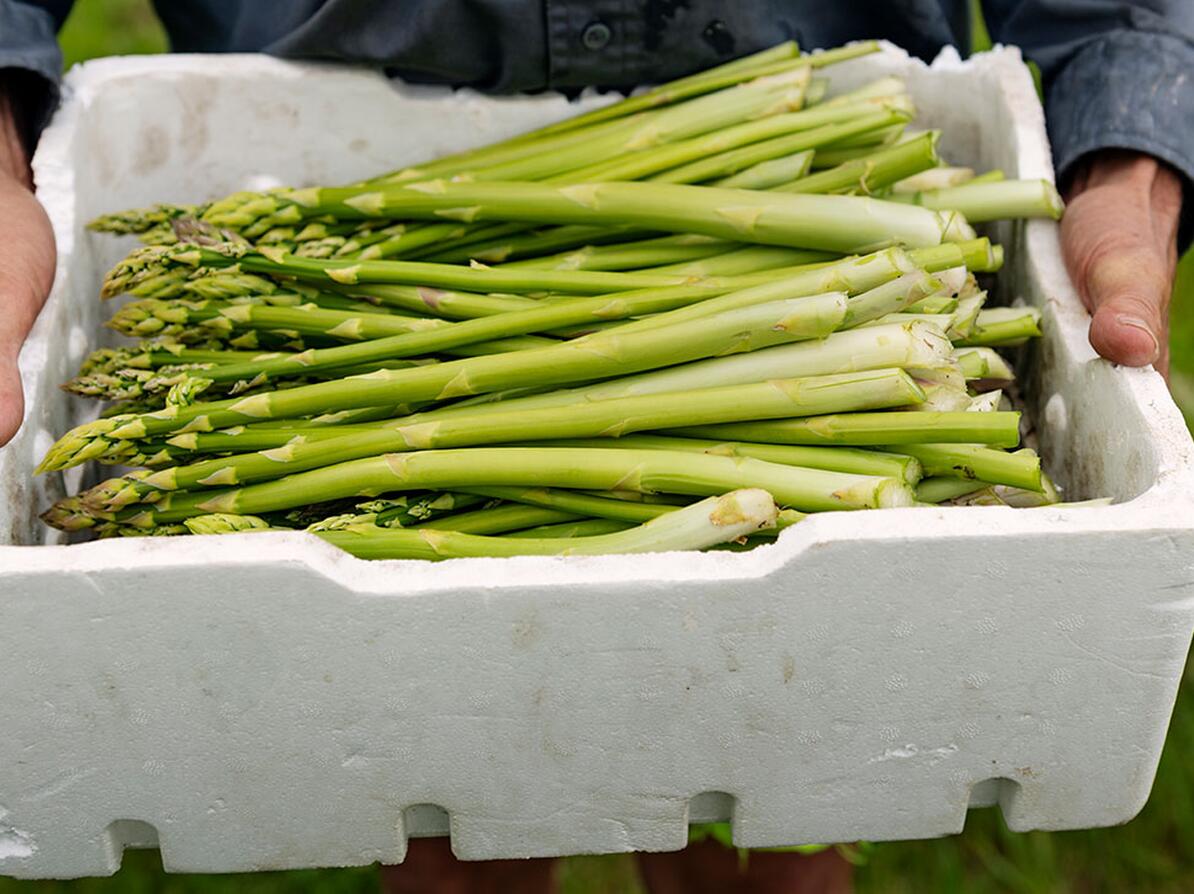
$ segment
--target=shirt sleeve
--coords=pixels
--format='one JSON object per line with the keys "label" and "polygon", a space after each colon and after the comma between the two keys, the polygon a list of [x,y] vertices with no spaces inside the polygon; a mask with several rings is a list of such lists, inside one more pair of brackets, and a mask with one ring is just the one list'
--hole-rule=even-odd
{"label": "shirt sleeve", "polygon": [[[1194,0],[982,0],[993,40],[1020,46],[1025,56],[1040,67],[1045,99],[1046,120],[1058,175],[1063,178],[1081,157],[1098,149],[1115,148],[1142,151],[1166,162],[1185,176],[1187,200],[1194,182]],[[1191,209],[1186,201],[1186,218],[1189,223]]]}
{"label": "shirt sleeve", "polygon": [[69,11],[71,2],[26,3],[21,0],[0,0],[0,72],[4,77],[4,82],[23,118],[22,124],[29,146],[33,145],[59,102],[62,64],[62,56],[56,40],[56,32]]}

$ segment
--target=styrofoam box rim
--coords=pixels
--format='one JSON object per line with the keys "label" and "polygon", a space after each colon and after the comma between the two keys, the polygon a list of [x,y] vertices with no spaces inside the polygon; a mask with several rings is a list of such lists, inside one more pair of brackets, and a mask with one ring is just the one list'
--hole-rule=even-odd
{"label": "styrofoam box rim", "polygon": [[[438,563],[402,561],[401,585],[396,587],[392,562],[360,561],[302,532],[182,538],[113,540],[67,546],[0,546],[0,568],[32,572],[60,568],[65,562],[78,571],[135,566],[147,571],[200,566],[215,557],[252,565],[269,562],[300,562],[362,593],[415,593],[484,580],[492,587],[515,587],[549,579],[555,584],[631,580],[745,579],[766,576],[815,546],[843,538],[856,541],[1056,533],[1079,535],[1103,531],[1185,530],[1194,527],[1194,445],[1161,377],[1151,369],[1116,368],[1110,373],[1139,409],[1158,461],[1152,485],[1130,500],[1107,507],[1050,508],[1027,511],[993,507],[894,510],[816,515],[786,531],[776,544],[744,554],[718,553],[643,556],[491,559],[467,559]],[[70,146],[80,111],[95,96],[130,78],[171,78],[211,69],[214,63],[228,75],[292,80],[298,84],[311,77],[342,79],[345,89],[394,89],[407,98],[450,104],[466,112],[488,103],[543,104],[562,115],[572,112],[557,96],[490,98],[462,90],[390,85],[379,72],[313,63],[295,63],[258,55],[209,56],[175,55],[102,59],[74,68],[65,79],[66,99],[42,139],[33,163],[40,197],[50,213],[59,245],[58,282],[22,356],[22,373],[28,390],[34,393],[41,377],[40,363],[52,349],[53,316],[62,300],[70,257],[83,233],[72,202],[73,176]],[[1018,121],[1010,134],[1021,168],[1008,176],[1053,178],[1041,107],[1017,49],[1001,47],[963,62],[949,47],[931,64],[934,70],[968,70],[997,79],[1012,96]],[[1064,270],[1053,222],[1033,221],[1026,228],[1037,271],[1049,284],[1047,306],[1043,308],[1045,333],[1069,363],[1101,365],[1086,339],[1089,319]],[[895,67],[925,67],[894,46],[884,45],[883,54]],[[29,471],[4,465],[0,450],[0,477]],[[588,103],[606,102],[607,97],[588,97]]]}

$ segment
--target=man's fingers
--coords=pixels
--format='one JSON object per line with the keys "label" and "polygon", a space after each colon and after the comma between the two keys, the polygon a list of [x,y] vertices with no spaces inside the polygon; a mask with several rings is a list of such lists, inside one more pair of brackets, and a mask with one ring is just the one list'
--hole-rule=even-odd
{"label": "man's fingers", "polygon": [[17,182],[0,176],[0,245],[5,246],[0,253],[0,447],[10,440],[20,425],[24,404],[17,362],[20,347],[36,317],[53,281],[55,266],[55,250],[53,234],[46,214],[33,195]]}
{"label": "man's fingers", "polygon": [[24,409],[23,392],[15,357],[4,355],[0,357],[0,445],[4,444],[14,436],[21,424]]}
{"label": "man's fingers", "polygon": [[1092,316],[1089,338],[1092,346],[1104,357],[1124,365],[1139,366],[1154,364],[1163,372],[1167,366],[1168,314],[1175,259],[1174,237],[1180,201],[1180,183],[1172,172],[1152,159],[1135,153],[1103,152],[1075,177],[1061,232],[1064,254],[1071,275]]}
{"label": "man's fingers", "polygon": [[1162,251],[1147,239],[1148,217],[1130,206],[1121,208],[1119,222],[1110,222],[1103,207],[1082,200],[1095,197],[1088,194],[1079,197],[1071,209],[1071,217],[1063,227],[1063,241],[1072,275],[1092,316],[1090,343],[1101,355],[1116,362],[1132,366],[1143,366],[1155,363],[1161,358],[1167,339],[1168,307],[1171,287],[1167,261]]}
{"label": "man's fingers", "polygon": [[1168,286],[1142,274],[1147,265],[1156,260],[1131,253],[1105,256],[1092,266],[1087,284],[1093,315],[1090,331],[1090,343],[1100,354],[1116,362],[1131,366],[1143,366],[1155,363],[1160,359],[1166,339],[1166,322],[1169,297]]}

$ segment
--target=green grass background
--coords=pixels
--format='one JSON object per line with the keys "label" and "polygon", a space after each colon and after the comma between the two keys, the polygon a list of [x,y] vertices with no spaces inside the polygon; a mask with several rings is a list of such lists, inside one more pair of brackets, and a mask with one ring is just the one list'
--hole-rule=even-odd
{"label": "green grass background", "polygon": [[[925,892],[1060,894],[1064,892],[1147,892],[1181,894],[1194,891],[1194,678],[1180,694],[1151,800],[1138,818],[1122,828],[1079,832],[1014,834],[1007,831],[996,809],[972,811],[963,834],[942,840],[877,845],[856,877],[862,894],[921,894]],[[210,876],[165,875],[156,851],[128,851],[121,871],[111,879],[87,879],[70,882],[18,882],[0,879],[0,894],[59,892],[74,894],[234,894],[286,894],[315,891],[325,894],[363,894],[379,890],[377,872],[372,868]],[[160,52],[166,50],[166,38],[145,0],[79,0],[60,37],[67,64],[102,55]],[[1194,423],[1194,255],[1188,253],[1179,270],[1172,317],[1173,391]],[[638,894],[642,891],[630,856],[568,858],[563,865],[564,894]],[[980,23],[976,31],[976,46],[988,43]]]}

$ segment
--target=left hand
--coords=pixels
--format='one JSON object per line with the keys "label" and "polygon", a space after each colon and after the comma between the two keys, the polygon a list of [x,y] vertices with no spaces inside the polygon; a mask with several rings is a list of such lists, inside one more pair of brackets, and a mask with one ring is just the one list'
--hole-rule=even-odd
{"label": "left hand", "polygon": [[1129,366],[1154,365],[1164,376],[1168,374],[1168,312],[1177,259],[1176,238],[1182,199],[1182,183],[1177,173],[1151,156],[1124,150],[1104,150],[1082,159],[1066,190],[1067,208],[1061,222],[1062,247],[1069,272],[1092,316],[1089,342],[1105,358]]}

